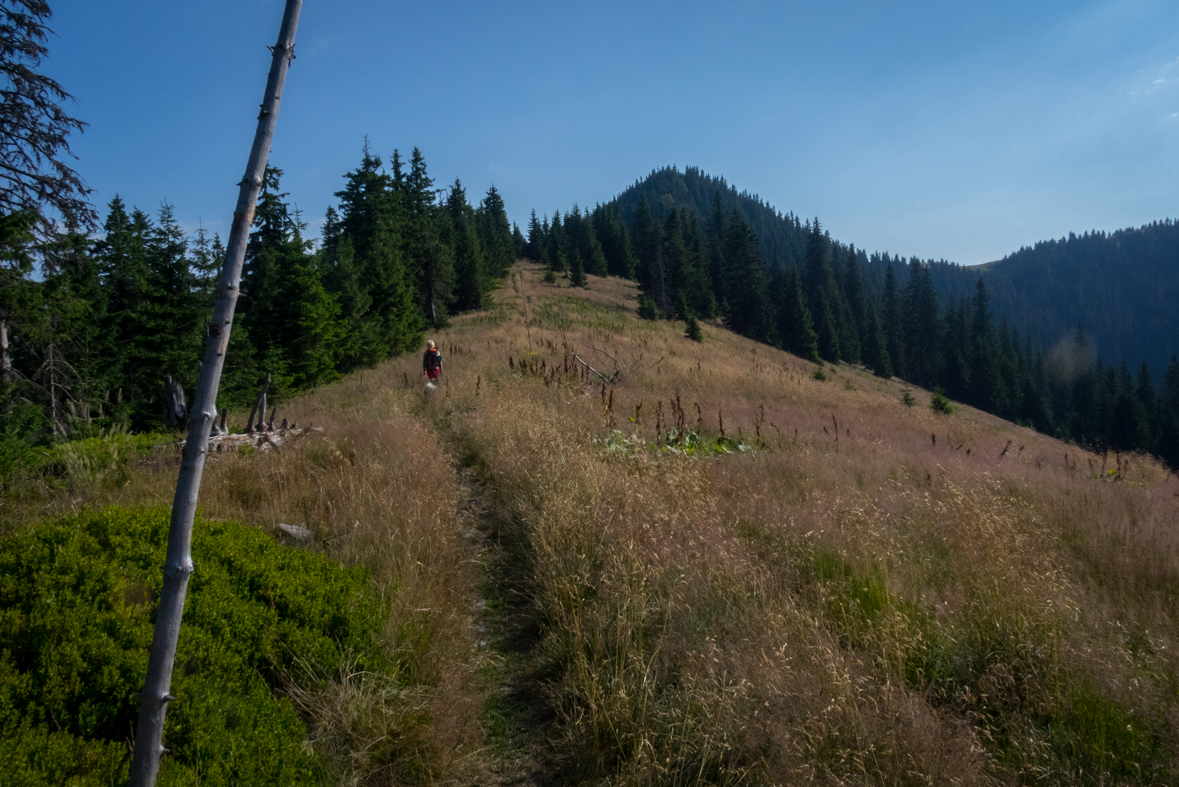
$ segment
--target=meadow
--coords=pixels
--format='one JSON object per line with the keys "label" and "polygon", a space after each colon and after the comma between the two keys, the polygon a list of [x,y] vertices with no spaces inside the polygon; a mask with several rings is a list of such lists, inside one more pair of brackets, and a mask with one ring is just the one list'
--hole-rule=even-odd
{"label": "meadow", "polygon": [[[307,720],[308,744],[334,783],[669,785],[870,784],[1170,784],[1179,779],[1179,620],[1179,480],[1146,456],[1098,456],[964,406],[935,413],[928,392],[849,366],[818,366],[704,323],[702,344],[683,338],[684,323],[639,321],[632,282],[592,277],[586,291],[543,281],[540,269],[521,262],[485,311],[463,315],[432,336],[445,356],[444,386],[426,397],[418,356],[400,358],[280,405],[280,416],[322,428],[276,451],[243,451],[210,458],[200,499],[204,518],[243,522],[281,540],[280,522],[307,527],[314,537],[298,547],[365,571],[388,617],[380,642],[400,671],[394,680],[347,666],[310,684],[293,671],[281,690]],[[8,483],[0,510],[0,533],[11,539],[32,521],[110,506],[169,506],[178,463],[175,447],[117,436],[71,447]]]}

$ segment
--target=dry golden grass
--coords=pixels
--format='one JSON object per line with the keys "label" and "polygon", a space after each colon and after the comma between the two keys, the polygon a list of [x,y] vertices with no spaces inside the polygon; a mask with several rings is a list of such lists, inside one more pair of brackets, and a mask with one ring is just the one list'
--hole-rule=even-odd
{"label": "dry golden grass", "polygon": [[[524,591],[541,630],[526,674],[540,683],[554,722],[546,731],[548,771],[559,784],[1166,784],[1179,777],[1179,624],[1179,482],[1146,457],[1098,457],[964,406],[949,417],[929,411],[929,393],[846,366],[824,368],[826,383],[813,378],[814,365],[705,324],[703,345],[682,338],[682,325],[636,320],[633,283],[591,277],[588,291],[543,283],[538,268],[522,264],[487,312],[463,316],[433,336],[446,357],[446,387],[426,400],[421,393],[416,356],[397,360],[291,403],[287,416],[324,427],[323,434],[275,455],[218,457],[206,470],[203,510],[273,528],[280,522],[307,525],[327,554],[368,567],[392,605],[389,646],[405,654],[407,692],[354,674],[335,676],[332,690],[295,694],[317,722],[314,743],[338,764],[342,783],[497,782],[494,753],[475,722],[484,696],[470,678],[480,658],[471,641],[471,596],[485,569],[461,543],[457,511],[465,491],[447,455],[453,453],[475,469],[494,514],[521,548],[513,561],[488,562]],[[7,518],[101,502],[158,503],[170,500],[174,461],[162,456],[115,488],[101,479],[8,501]],[[751,449],[718,456],[654,450],[678,419],[710,441],[723,432]],[[572,355],[608,376],[619,375],[607,386]],[[908,387],[919,405],[901,403]]]}
{"label": "dry golden grass", "polygon": [[[554,744],[573,778],[632,784],[719,783],[1165,783],[1174,773],[1178,711],[1175,664],[1176,482],[1148,458],[1118,458],[1117,482],[1099,479],[1116,461],[1097,457],[966,407],[949,417],[928,410],[928,394],[914,389],[920,407],[901,403],[903,387],[850,367],[826,368],[827,383],[812,378],[813,365],[706,325],[703,346],[686,341],[677,326],[634,321],[631,284],[594,278],[587,293],[544,284],[535,270],[521,268],[522,281],[499,293],[500,322],[469,316],[436,339],[470,351],[450,358],[454,428],[534,549],[533,600],[545,627],[541,653],[553,675],[549,695],[560,720]],[[762,449],[713,459],[608,449],[612,428],[651,440],[674,422],[670,402],[678,395],[688,428],[737,437]],[[608,388],[565,356],[574,352],[598,370],[620,378]],[[520,283],[529,300],[530,326],[524,327]]]}

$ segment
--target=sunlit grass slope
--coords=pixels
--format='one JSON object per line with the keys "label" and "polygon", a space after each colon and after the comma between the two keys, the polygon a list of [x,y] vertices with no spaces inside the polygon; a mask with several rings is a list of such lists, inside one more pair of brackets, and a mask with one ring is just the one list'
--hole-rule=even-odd
{"label": "sunlit grass slope", "polygon": [[[343,784],[503,783],[487,712],[486,652],[472,623],[489,572],[507,572],[536,628],[521,679],[535,682],[545,724],[533,780],[562,784],[1168,784],[1179,780],[1179,624],[1179,483],[1146,457],[1097,457],[964,406],[947,415],[929,410],[929,393],[849,367],[819,367],[705,324],[702,345],[683,338],[683,324],[637,320],[633,283],[591,277],[588,291],[543,282],[539,270],[522,263],[485,312],[461,316],[433,337],[445,355],[445,387],[426,398],[417,356],[398,359],[289,403],[280,414],[325,430],[272,454],[217,455],[207,466],[202,497],[204,516],[239,520],[275,534],[278,522],[307,526],[316,534],[309,548],[367,570],[390,613],[384,643],[405,670],[391,683],[345,668],[308,690],[291,689],[311,729],[309,743]],[[101,504],[167,505],[175,479],[175,457],[111,443],[62,460],[60,477],[14,485],[0,510],[4,526]],[[458,470],[472,468],[512,559],[489,560],[463,517],[470,491]]]}
{"label": "sunlit grass slope", "polygon": [[[553,743],[571,781],[635,784],[738,783],[1169,783],[1176,777],[1178,707],[1175,662],[1179,484],[1146,458],[1097,457],[963,406],[949,416],[929,410],[929,393],[913,390],[916,406],[903,404],[904,387],[853,368],[818,367],[707,325],[703,345],[682,338],[683,324],[641,322],[633,317],[634,289],[628,282],[594,279],[584,293],[541,282],[537,271],[522,266],[512,286],[498,292],[496,313],[462,318],[436,340],[464,352],[448,356],[450,394],[432,407],[453,429],[532,548],[532,601],[543,625],[540,653],[556,718]],[[723,431],[729,453],[685,452],[676,433],[696,432],[712,445]],[[606,386],[571,355],[575,354],[615,383]]]}

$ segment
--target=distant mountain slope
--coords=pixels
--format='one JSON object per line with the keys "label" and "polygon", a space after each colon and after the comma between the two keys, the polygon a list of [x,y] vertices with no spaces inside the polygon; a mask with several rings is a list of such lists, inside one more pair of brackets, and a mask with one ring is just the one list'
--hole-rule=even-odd
{"label": "distant mountain slope", "polygon": [[[1168,220],[1112,233],[1095,232],[1040,242],[984,266],[966,267],[942,260],[930,262],[931,278],[943,305],[953,296],[971,298],[980,276],[984,276],[996,318],[1003,318],[1046,350],[1082,327],[1096,353],[1108,364],[1126,363],[1133,372],[1145,361],[1158,381],[1172,355],[1179,351],[1179,223]],[[692,166],[681,171],[669,166],[655,171],[614,198],[624,220],[630,225],[640,198],[644,199],[656,220],[664,220],[673,208],[685,208],[705,222],[717,192],[726,210],[739,209],[756,233],[763,258],[769,266],[802,264],[808,224],[789,212],[783,213],[747,191],[739,191],[722,177],[711,176]],[[862,253],[858,254],[867,284],[879,294],[887,264],[907,261],[902,257]],[[847,243],[835,240],[835,247],[846,251]]]}
{"label": "distant mountain slope", "polygon": [[1047,347],[1073,334],[1081,325],[1099,355],[1110,365],[1125,361],[1133,370],[1145,360],[1158,380],[1170,357],[1179,351],[1179,224],[1169,220],[1109,234],[1100,232],[1041,242],[1013,253],[981,271],[992,295],[996,314],[1003,314]]}

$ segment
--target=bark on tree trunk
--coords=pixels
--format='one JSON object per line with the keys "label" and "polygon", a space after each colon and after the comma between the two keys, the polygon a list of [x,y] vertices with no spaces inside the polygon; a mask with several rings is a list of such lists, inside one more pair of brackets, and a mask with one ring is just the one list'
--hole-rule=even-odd
{"label": "bark on tree trunk", "polygon": [[269,75],[255,137],[236,206],[200,374],[189,419],[189,430],[172,509],[164,577],[138,723],[129,782],[130,787],[150,787],[156,783],[160,755],[165,752],[162,741],[167,704],[175,699],[169,692],[188,580],[193,571],[191,556],[191,536],[202,473],[208,447],[210,427],[216,416],[216,396],[229,339],[248,236],[263,178],[287,69],[294,56],[294,37],[303,0],[287,0]]}

